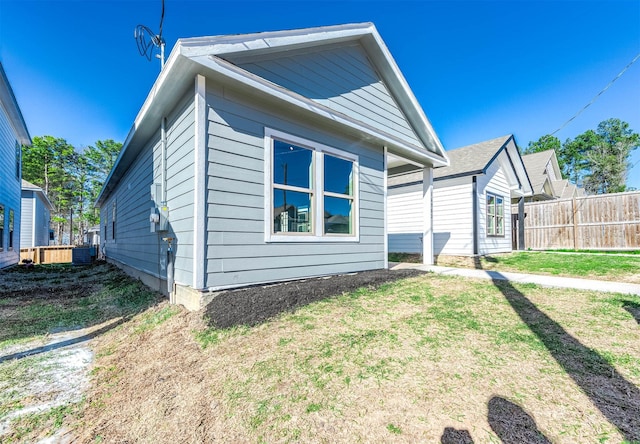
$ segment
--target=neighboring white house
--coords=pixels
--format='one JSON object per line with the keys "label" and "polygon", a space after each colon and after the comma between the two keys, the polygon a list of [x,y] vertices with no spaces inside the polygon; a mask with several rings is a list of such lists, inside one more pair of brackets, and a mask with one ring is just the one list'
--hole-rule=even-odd
{"label": "neighboring white house", "polygon": [[20,258],[21,185],[21,146],[30,144],[31,140],[24,120],[3,67],[0,62],[0,269],[18,263]]}
{"label": "neighboring white house", "polygon": [[43,189],[23,179],[22,186],[20,236],[20,242],[21,248],[25,248],[49,245],[51,212],[53,211],[53,206],[45,193]]}
{"label": "neighboring white house", "polygon": [[525,202],[530,202],[563,198],[568,198],[584,196],[584,190],[562,178],[555,150],[552,149],[524,155],[523,154],[522,158],[533,188],[533,195],[525,198]]}
{"label": "neighboring white house", "polygon": [[[434,255],[457,255],[470,256],[512,251],[514,240],[511,235],[523,237],[524,233],[512,233],[511,198],[517,198],[523,204],[523,197],[531,194],[532,188],[513,135],[508,135],[484,142],[448,151],[450,166],[435,168],[433,183],[433,241]],[[389,252],[417,253],[423,250],[420,227],[423,223],[425,211],[421,198],[423,184],[420,172],[400,168],[389,172],[388,184],[389,240]]]}
{"label": "neighboring white house", "polygon": [[[138,116],[97,201],[101,211],[101,248],[107,259],[152,286],[170,294],[171,300],[197,309],[219,290],[262,283],[383,268],[387,267],[386,207],[386,167],[412,163],[431,184],[432,166],[447,165],[447,157],[438,138],[373,24],[365,23],[296,30],[178,40]],[[430,220],[421,227],[428,240],[431,235]],[[422,199],[430,203],[431,186],[427,187]]]}

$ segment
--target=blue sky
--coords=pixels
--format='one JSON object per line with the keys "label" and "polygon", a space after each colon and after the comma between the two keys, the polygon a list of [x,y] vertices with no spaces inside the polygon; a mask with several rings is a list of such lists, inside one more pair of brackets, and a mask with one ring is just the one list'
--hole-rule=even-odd
{"label": "blue sky", "polygon": [[[401,1],[202,1],[166,0],[163,31],[168,53],[178,38],[210,35],[233,34],[369,21],[375,24],[447,150],[512,133],[521,147],[559,128],[614,78],[640,51],[640,1],[607,0],[603,1]],[[161,0],[50,0],[0,0],[0,59],[12,85],[32,136],[50,135],[64,138],[77,147],[91,145],[97,140],[111,138],[123,142],[159,71],[159,60],[148,61],[139,55],[132,31],[140,23],[158,32]],[[628,122],[635,131],[640,133],[640,64],[638,60],[602,96],[556,136],[563,141],[595,127],[601,121],[614,116]],[[628,185],[640,189],[640,148],[634,152]]]}

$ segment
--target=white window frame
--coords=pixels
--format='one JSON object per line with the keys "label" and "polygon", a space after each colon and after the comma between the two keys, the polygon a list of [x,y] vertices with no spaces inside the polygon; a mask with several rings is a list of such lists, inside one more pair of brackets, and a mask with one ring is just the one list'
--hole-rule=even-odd
{"label": "white window frame", "polygon": [[[503,238],[506,236],[505,229],[505,199],[502,195],[490,192],[487,191],[485,201],[486,221],[486,236],[496,238]],[[502,234],[497,234],[497,224],[498,214],[497,209],[498,207],[497,202],[498,198],[502,200]],[[488,221],[489,211],[489,207],[488,200],[490,196],[494,196],[494,204],[493,223],[490,228]],[[491,229],[493,229],[493,233],[490,233]]]}
{"label": "white window frame", "polygon": [[[307,242],[359,242],[360,238],[359,213],[359,157],[355,154],[346,152],[320,143],[269,128],[265,128],[264,145],[265,156],[264,205],[264,224],[265,242],[269,243],[280,242],[292,243]],[[313,183],[312,187],[313,195],[311,203],[312,217],[311,223],[312,231],[303,233],[293,232],[285,234],[273,232],[273,182],[274,178],[273,169],[273,139],[290,143],[312,151]],[[333,197],[342,197],[338,194],[324,191],[324,153],[329,155],[353,162],[353,234],[324,234],[324,196]]]}

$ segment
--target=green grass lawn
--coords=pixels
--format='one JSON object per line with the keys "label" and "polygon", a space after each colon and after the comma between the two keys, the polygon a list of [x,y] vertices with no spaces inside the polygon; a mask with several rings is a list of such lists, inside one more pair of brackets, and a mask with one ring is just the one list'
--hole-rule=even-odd
{"label": "green grass lawn", "polygon": [[375,291],[364,289],[321,301],[253,327],[238,327],[222,330],[197,326],[194,313],[175,315],[140,335],[135,333],[148,316],[137,316],[128,327],[106,334],[99,347],[93,389],[77,431],[87,441],[122,442],[176,440],[239,442],[586,442],[621,443],[640,439],[640,314],[640,297],[543,288],[532,285],[512,285],[429,274],[388,284]]}
{"label": "green grass lawn", "polygon": [[438,265],[447,265],[479,268],[489,270],[521,272],[525,273],[554,275],[627,282],[640,283],[640,256],[625,256],[609,254],[572,254],[537,252],[514,252],[480,257],[477,261],[455,257],[438,257]]}
{"label": "green grass lawn", "polygon": [[[502,442],[607,443],[640,442],[640,296],[543,288],[528,284],[499,283],[428,274],[387,284],[376,290],[365,288],[317,302],[259,325],[222,329],[208,328],[201,313],[190,313],[157,298],[137,282],[110,267],[28,275],[19,286],[15,278],[0,298],[0,324],[4,330],[0,351],[14,346],[15,337],[32,337],[50,329],[69,328],[81,322],[95,323],[111,316],[129,315],[130,320],[94,339],[95,361],[91,371],[91,383],[82,402],[62,406],[13,422],[14,431],[0,436],[1,442],[35,442],[60,427],[68,429],[73,442]],[[35,371],[47,372],[47,362],[36,356],[0,363],[0,417],[32,401],[19,393]],[[313,279],[295,284],[300,292],[313,291]],[[39,288],[30,300],[26,294]],[[18,326],[30,322],[34,327]]]}

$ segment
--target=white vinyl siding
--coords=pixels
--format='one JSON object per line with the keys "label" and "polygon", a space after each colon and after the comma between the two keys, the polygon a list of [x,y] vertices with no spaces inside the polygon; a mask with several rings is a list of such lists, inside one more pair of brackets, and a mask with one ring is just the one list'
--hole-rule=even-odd
{"label": "white vinyl siding", "polygon": [[422,253],[422,242],[424,226],[424,213],[422,210],[423,188],[422,182],[408,186],[389,188],[387,198],[387,218],[388,246],[389,252],[404,253]]}
{"label": "white vinyl siding", "polygon": [[433,202],[434,255],[473,255],[473,192],[472,179],[469,175],[464,177],[434,181]]}
{"label": "white vinyl siding", "polygon": [[[508,182],[504,172],[500,166],[499,162],[493,162],[487,170],[486,175],[478,176],[478,201],[480,209],[478,219],[478,232],[479,254],[489,254],[512,251],[512,235],[511,212],[511,206],[509,202],[510,191]],[[487,193],[504,197],[504,236],[489,236],[487,229],[487,216],[486,211]]]}

